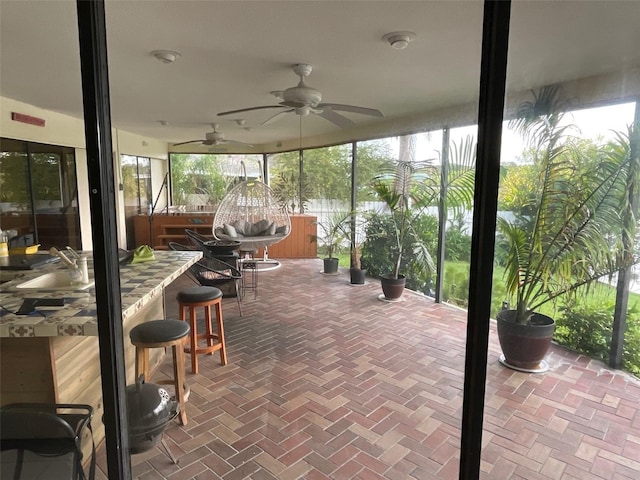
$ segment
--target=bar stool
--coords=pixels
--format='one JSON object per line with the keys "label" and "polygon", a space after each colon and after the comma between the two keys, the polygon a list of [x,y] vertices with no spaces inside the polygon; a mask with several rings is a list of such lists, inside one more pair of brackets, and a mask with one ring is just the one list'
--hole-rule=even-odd
{"label": "bar stool", "polygon": [[174,385],[176,397],[180,410],[180,419],[183,426],[187,424],[185,404],[189,389],[185,382],[185,359],[183,345],[190,332],[190,327],[185,322],[178,320],[156,320],[142,323],[133,328],[130,332],[131,343],[136,347],[136,379],[143,373],[146,382],[150,382],[149,349],[171,347],[173,355],[173,378],[169,380],[160,380],[153,383]]}
{"label": "bar stool", "polygon": [[[190,347],[185,347],[185,352],[191,354],[192,373],[198,374],[198,354],[212,354],[219,349],[222,366],[227,364],[222,312],[222,291],[216,287],[200,286],[179,291],[176,298],[179,304],[179,318],[186,322],[185,309],[189,309],[189,325],[191,330],[190,341]],[[196,308],[204,307],[206,333],[198,333],[197,329]],[[211,306],[215,307],[217,329],[217,333],[214,333],[212,324],[211,311]],[[198,346],[198,339],[206,339],[207,346]]]}

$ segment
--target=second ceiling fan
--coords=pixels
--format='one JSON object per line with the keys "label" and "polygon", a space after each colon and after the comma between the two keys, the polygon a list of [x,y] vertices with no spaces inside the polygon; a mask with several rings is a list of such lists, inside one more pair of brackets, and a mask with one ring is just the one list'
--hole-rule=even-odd
{"label": "second ceiling fan", "polygon": [[173,144],[173,146],[177,146],[184,145],[192,143],[200,143],[204,145],[216,145],[230,144],[239,145],[252,146],[252,145],[238,141],[226,139],[224,133],[220,132],[218,123],[212,123],[211,126],[213,130],[212,132],[207,132],[204,139],[192,140]]}
{"label": "second ceiling fan", "polygon": [[270,92],[282,101],[278,105],[257,106],[218,113],[218,116],[232,115],[250,111],[268,109],[280,109],[280,111],[263,122],[262,125],[273,122],[285,114],[292,113],[303,116],[314,113],[342,128],[350,127],[356,124],[352,120],[337,112],[341,111],[379,117],[384,117],[383,113],[376,109],[357,106],[333,103],[321,103],[322,97],[321,92],[305,83],[305,78],[309,76],[312,71],[312,66],[308,64],[295,64],[292,68],[295,74],[299,76],[300,80],[297,86],[289,88],[283,91]]}

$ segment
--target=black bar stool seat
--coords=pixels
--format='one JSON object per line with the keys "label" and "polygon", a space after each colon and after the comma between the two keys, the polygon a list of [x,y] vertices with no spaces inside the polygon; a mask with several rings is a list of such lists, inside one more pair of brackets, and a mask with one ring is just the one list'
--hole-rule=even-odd
{"label": "black bar stool seat", "polygon": [[155,320],[142,323],[131,329],[130,334],[131,343],[136,347],[136,378],[143,374],[146,382],[151,382],[149,355],[149,349],[171,347],[173,356],[173,378],[169,380],[160,380],[153,383],[174,385],[176,397],[180,408],[180,419],[183,426],[187,424],[185,404],[189,389],[185,382],[185,359],[183,345],[190,333],[190,326],[181,320]]}
{"label": "black bar stool seat", "polygon": [[143,323],[133,328],[130,333],[131,342],[136,342],[148,344],[159,343],[182,339],[190,334],[190,330],[189,325],[179,320],[158,320]]}
{"label": "black bar stool seat", "polygon": [[197,287],[194,287],[182,290],[177,295],[178,302],[189,303],[197,303],[214,301],[222,298],[223,294],[221,290],[215,287],[201,286]]}

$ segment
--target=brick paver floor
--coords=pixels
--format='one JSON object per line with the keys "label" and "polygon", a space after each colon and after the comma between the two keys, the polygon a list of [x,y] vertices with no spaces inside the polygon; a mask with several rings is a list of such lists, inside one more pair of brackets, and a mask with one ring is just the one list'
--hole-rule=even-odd
{"label": "brick paver floor", "polygon": [[[239,317],[235,299],[225,299],[223,309],[229,365],[221,367],[218,354],[201,358],[199,375],[186,374],[192,391],[187,406],[188,426],[171,423],[163,436],[180,465],[173,465],[159,447],[131,457],[135,479],[163,479],[283,479],[458,479],[466,312],[408,292],[400,303],[381,302],[379,282],[370,278],[364,286],[350,286],[347,271],[337,276],[321,275],[321,260],[285,260],[279,269],[259,274],[259,292],[243,300],[243,317]],[[599,362],[554,346],[547,359],[551,370],[542,374],[528,374],[507,369],[498,362],[500,351],[492,322],[488,368],[481,476],[485,479],[639,480],[640,476],[640,381],[624,372],[611,370]],[[175,292],[192,284],[182,277],[167,290],[168,312],[176,315]],[[104,449],[99,453],[100,478],[106,478]],[[171,366],[166,360],[157,375],[168,374]]]}

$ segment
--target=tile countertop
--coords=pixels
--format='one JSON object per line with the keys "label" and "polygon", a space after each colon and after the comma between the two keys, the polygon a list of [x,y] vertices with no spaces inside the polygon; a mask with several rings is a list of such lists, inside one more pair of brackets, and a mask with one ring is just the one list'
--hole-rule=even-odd
{"label": "tile countertop", "polygon": [[[15,288],[21,283],[49,272],[67,269],[64,265],[47,265],[47,266],[20,274],[10,281],[0,285],[0,337],[98,336],[95,287],[84,290],[32,290]],[[202,257],[202,252],[168,251],[155,251],[155,262],[120,266],[120,281],[123,322],[132,316],[151,300],[162,293],[165,287],[185,272],[188,268]],[[61,307],[38,306],[37,311],[29,315],[16,315],[12,312],[17,311],[25,298],[61,298],[65,298],[65,305]],[[93,277],[92,262],[90,257],[90,277]]]}

